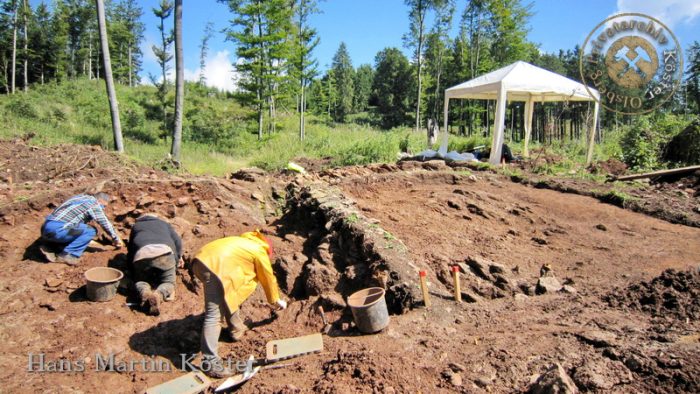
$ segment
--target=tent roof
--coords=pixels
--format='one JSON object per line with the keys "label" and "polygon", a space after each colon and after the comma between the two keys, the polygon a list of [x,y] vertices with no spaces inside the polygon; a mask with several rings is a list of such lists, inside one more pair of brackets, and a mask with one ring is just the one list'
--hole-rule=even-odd
{"label": "tent roof", "polygon": [[531,96],[534,101],[591,101],[599,99],[599,94],[594,88],[589,88],[591,95],[584,85],[563,76],[522,61],[518,61],[510,65],[449,88],[445,92],[445,98],[463,98],[496,100],[500,85],[504,83],[507,94],[507,101],[527,101]]}

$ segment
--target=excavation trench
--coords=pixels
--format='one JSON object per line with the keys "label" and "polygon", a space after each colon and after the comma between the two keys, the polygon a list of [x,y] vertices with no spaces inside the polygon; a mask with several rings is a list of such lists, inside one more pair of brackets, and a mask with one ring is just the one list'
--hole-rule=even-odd
{"label": "excavation trench", "polygon": [[376,222],[362,214],[353,201],[343,195],[341,189],[319,182],[303,185],[292,183],[288,184],[285,214],[279,221],[281,232],[304,238],[303,253],[297,253],[292,257],[281,257],[276,260],[279,270],[280,286],[295,298],[318,297],[325,306],[332,309],[345,307],[344,300],[353,292],[367,287],[378,286],[385,289],[388,308],[391,314],[402,314],[412,309],[417,301],[418,271],[404,244],[390,233],[381,228]]}

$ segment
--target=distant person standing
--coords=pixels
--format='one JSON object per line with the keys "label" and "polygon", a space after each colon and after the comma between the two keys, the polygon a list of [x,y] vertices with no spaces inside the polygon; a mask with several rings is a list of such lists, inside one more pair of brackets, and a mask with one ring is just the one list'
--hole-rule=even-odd
{"label": "distant person standing", "polygon": [[142,305],[146,307],[146,313],[153,315],[160,315],[159,304],[163,301],[172,301],[174,297],[176,277],[176,268],[182,257],[182,241],[171,225],[153,213],[148,213],[137,218],[131,230],[128,246],[127,259],[131,265],[135,284],[135,288],[138,293]]}
{"label": "distant person standing", "polygon": [[111,202],[111,198],[105,193],[100,192],[93,195],[82,194],[70,198],[62,204],[46,217],[41,229],[41,237],[45,241],[61,247],[60,253],[54,253],[47,245],[43,245],[39,248],[49,262],[60,262],[70,265],[76,265],[85,249],[97,233],[96,229],[86,223],[94,220],[109,234],[115,247],[120,248],[124,244],[105,214],[105,207]]}

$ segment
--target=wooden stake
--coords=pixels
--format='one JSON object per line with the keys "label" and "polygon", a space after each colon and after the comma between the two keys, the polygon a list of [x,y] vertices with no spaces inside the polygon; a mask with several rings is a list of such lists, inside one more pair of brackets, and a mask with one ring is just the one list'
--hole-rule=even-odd
{"label": "wooden stake", "polygon": [[426,271],[419,271],[420,281],[422,293],[424,301],[424,305],[427,309],[431,305],[427,286],[427,281],[426,277],[427,273]]}
{"label": "wooden stake", "polygon": [[454,283],[454,288],[455,294],[454,292],[455,300],[456,302],[461,303],[462,301],[461,297],[460,278],[460,273],[459,275],[460,270],[459,266],[455,265],[452,268]]}

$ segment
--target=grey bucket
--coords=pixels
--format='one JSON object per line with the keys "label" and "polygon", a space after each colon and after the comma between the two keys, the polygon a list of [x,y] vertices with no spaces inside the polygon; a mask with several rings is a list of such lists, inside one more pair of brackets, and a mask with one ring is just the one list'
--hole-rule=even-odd
{"label": "grey bucket", "polygon": [[124,275],[122,272],[116,269],[108,267],[97,267],[87,270],[84,275],[86,280],[86,291],[88,299],[95,301],[102,302],[111,300],[116,294],[120,281]]}
{"label": "grey bucket", "polygon": [[364,333],[373,333],[383,330],[389,323],[389,318],[387,306],[385,299],[385,289],[377,287],[373,287],[357,291],[347,298],[347,302],[351,309],[356,324],[359,330]]}

